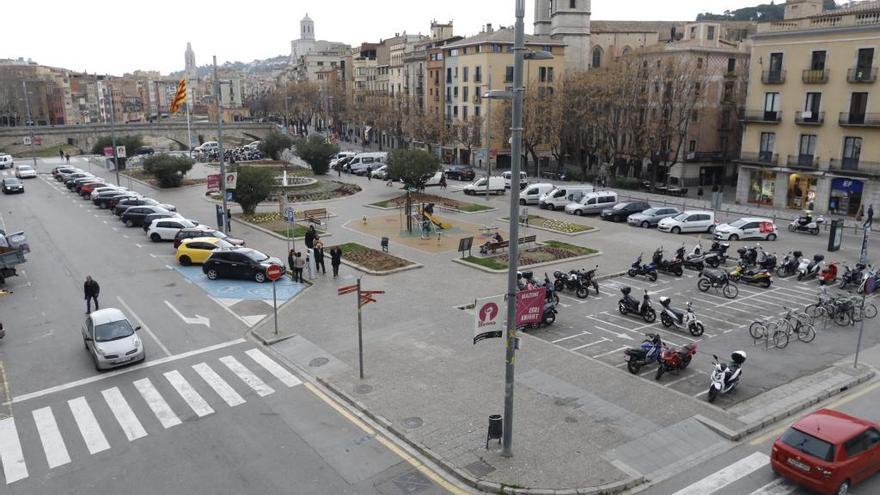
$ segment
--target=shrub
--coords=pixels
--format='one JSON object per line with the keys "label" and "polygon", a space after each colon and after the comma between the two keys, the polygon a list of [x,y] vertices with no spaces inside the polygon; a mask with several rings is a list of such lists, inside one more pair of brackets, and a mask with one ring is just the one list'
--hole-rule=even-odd
{"label": "shrub", "polygon": [[292,138],[273,129],[260,143],[259,148],[264,155],[269,156],[274,160],[279,160],[283,151],[293,146],[294,142]]}
{"label": "shrub", "polygon": [[[142,136],[136,135],[127,135],[125,136],[117,137],[115,141],[117,146],[125,146],[127,155],[132,155],[136,150],[144,145]],[[92,153],[98,155],[103,155],[105,147],[112,147],[113,143],[112,136],[101,136],[92,147]],[[118,159],[120,171],[121,170],[125,169],[126,158],[120,158]]]}
{"label": "shrub", "polygon": [[159,154],[154,154],[146,158],[143,165],[144,171],[154,176],[159,181],[159,187],[164,188],[179,187],[182,183],[184,175],[192,168],[194,162],[190,158],[183,156],[173,156],[163,153]]}
{"label": "shrub", "polygon": [[315,175],[323,175],[327,173],[329,169],[329,163],[332,156],[339,152],[339,148],[336,144],[329,143],[323,138],[317,135],[313,135],[306,139],[298,139],[295,143],[295,151],[297,155],[310,165]]}
{"label": "shrub", "polygon": [[640,189],[640,181],[638,178],[630,177],[616,177],[611,179],[611,186],[619,189],[636,190]]}
{"label": "shrub", "polygon": [[253,215],[258,204],[268,198],[275,188],[275,176],[276,172],[272,168],[255,166],[244,166],[240,165],[237,167],[238,175],[235,195],[237,203],[241,206],[244,213],[249,215]]}

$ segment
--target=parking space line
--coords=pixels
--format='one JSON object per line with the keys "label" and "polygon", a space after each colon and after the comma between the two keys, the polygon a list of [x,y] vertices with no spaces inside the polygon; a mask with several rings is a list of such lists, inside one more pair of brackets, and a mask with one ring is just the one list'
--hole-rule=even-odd
{"label": "parking space line", "polygon": [[624,346],[604,353],[592,356],[590,356],[594,359],[595,359],[616,353],[624,350],[628,348],[629,347]]}
{"label": "parking space line", "polygon": [[671,387],[671,386],[687,379],[691,377],[693,375],[687,375],[679,378],[670,382],[664,384],[665,387]]}
{"label": "parking space line", "polygon": [[600,340],[590,343],[572,348],[569,350],[575,351],[605,342],[609,342],[611,340],[601,336]]}
{"label": "parking space line", "polygon": [[582,331],[582,333],[565,337],[552,341],[550,341],[554,344],[578,337],[585,335],[591,334],[590,332],[586,331]]}
{"label": "parking space line", "polygon": [[641,335],[641,333],[635,330],[610,322],[603,320],[601,320],[592,315],[591,315],[587,317],[601,323],[606,324],[620,328],[627,331],[635,333]]}

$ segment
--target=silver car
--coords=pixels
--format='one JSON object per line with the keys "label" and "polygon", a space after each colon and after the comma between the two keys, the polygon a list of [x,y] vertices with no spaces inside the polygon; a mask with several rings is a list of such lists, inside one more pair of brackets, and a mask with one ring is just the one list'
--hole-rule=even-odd
{"label": "silver car", "polygon": [[626,219],[629,225],[648,228],[657,226],[662,219],[672,217],[677,215],[681,212],[677,208],[669,207],[654,207],[631,215]]}
{"label": "silver car", "polygon": [[145,360],[145,351],[142,343],[136,333],[141,327],[133,327],[125,315],[119,309],[113,308],[97,310],[87,316],[82,328],[82,333],[85,347],[92,356],[96,369],[100,371]]}

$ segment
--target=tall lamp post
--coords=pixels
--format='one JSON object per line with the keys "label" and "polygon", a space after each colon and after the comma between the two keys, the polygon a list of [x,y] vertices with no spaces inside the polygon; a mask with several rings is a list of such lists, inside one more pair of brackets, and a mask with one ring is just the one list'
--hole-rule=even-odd
{"label": "tall lamp post", "polygon": [[38,169],[37,168],[37,164],[36,157],[34,149],[34,130],[33,132],[34,123],[32,120],[29,101],[30,101],[29,94],[27,88],[27,81],[23,80],[22,82],[27,114],[28,122],[27,122],[29,130],[30,136],[30,146],[33,162],[34,170]]}
{"label": "tall lamp post", "polygon": [[222,214],[223,216],[222,223],[224,235],[229,233],[229,221],[228,206],[226,190],[226,173],[223,144],[222,139],[222,115],[221,108],[222,104],[221,93],[221,83],[218,77],[217,61],[216,62],[216,54],[213,59],[214,88],[216,109],[218,140],[219,147],[218,154],[220,162],[220,183],[222,199]]}

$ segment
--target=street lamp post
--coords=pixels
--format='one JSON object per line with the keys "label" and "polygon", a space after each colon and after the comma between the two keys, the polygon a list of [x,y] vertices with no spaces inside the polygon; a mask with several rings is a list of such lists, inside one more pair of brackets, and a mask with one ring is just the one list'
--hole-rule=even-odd
{"label": "street lamp post", "polygon": [[222,200],[222,213],[223,217],[222,222],[224,235],[229,233],[229,222],[228,205],[226,191],[226,172],[222,139],[221,91],[221,85],[218,75],[216,55],[213,58],[214,89],[216,109],[219,152],[220,180],[220,184]]}
{"label": "street lamp post", "polygon": [[113,101],[113,91],[112,86],[108,84],[110,100],[110,119],[111,137],[113,153],[114,166],[117,186],[121,185],[120,184],[118,158],[115,134],[115,113]]}
{"label": "street lamp post", "polygon": [[29,130],[30,136],[30,146],[33,162],[34,170],[38,169],[37,168],[37,164],[36,157],[34,149],[34,135],[33,128],[34,126],[32,120],[29,102],[29,94],[27,88],[27,81],[23,80],[22,82],[27,114],[28,122],[27,122]]}

